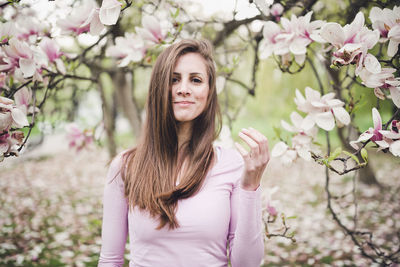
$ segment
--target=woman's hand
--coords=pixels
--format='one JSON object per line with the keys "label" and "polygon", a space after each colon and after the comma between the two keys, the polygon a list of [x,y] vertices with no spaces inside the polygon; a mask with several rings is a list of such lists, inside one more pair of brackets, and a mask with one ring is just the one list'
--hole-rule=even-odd
{"label": "woman's hand", "polygon": [[236,148],[242,156],[244,160],[245,164],[245,171],[241,180],[241,187],[246,190],[256,190],[260,184],[261,177],[269,161],[270,157],[268,146],[268,141],[266,137],[262,134],[256,130],[250,127],[249,129],[243,129],[239,133],[239,137],[250,147],[250,151],[248,153],[239,143],[235,143]]}

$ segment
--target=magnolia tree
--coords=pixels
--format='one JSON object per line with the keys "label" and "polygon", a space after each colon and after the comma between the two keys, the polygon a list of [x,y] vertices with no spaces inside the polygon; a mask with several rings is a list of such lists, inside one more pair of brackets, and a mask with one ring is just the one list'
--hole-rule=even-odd
{"label": "magnolia tree", "polygon": [[[101,96],[103,116],[94,129],[81,129],[75,125],[68,125],[69,145],[82,149],[100,136],[96,133],[104,129],[110,154],[116,154],[116,144],[114,139],[116,110],[121,109],[135,133],[139,132],[143,105],[135,94],[136,73],[149,69],[162,49],[177,40],[185,38],[210,38],[216,49],[216,59],[218,70],[217,87],[226,124],[222,132],[229,137],[229,130],[248,96],[256,96],[258,66],[261,60],[272,57],[281,71],[291,73],[302,72],[308,64],[320,88],[293,88],[294,102],[299,110],[291,112],[290,123],[283,119],[278,133],[280,141],[273,147],[271,154],[287,166],[297,159],[316,162],[326,166],[325,185],[328,209],[337,223],[358,247],[362,255],[377,264],[388,265],[400,262],[399,228],[390,229],[390,245],[374,242],[372,230],[358,229],[357,210],[349,223],[339,215],[333,204],[335,198],[330,187],[331,172],[341,175],[353,172],[354,192],[356,181],[355,174],[368,165],[367,149],[390,154],[394,157],[400,157],[400,80],[399,76],[400,9],[393,1],[378,2],[356,1],[344,13],[338,10],[348,3],[339,1],[337,7],[327,8],[325,1],[267,0],[248,1],[247,7],[253,11],[243,16],[237,8],[231,15],[204,17],[197,14],[198,6],[182,1],[132,1],[104,0],[100,3],[93,0],[81,1],[4,1],[0,2],[2,20],[0,28],[0,159],[19,155],[38,121],[62,109],[56,108],[57,96],[65,94],[72,98],[68,109],[75,111],[80,91],[97,90]],[[360,129],[354,120],[360,113],[361,98],[356,95],[364,90],[373,90],[376,99],[370,103],[372,116],[370,129]],[[240,80],[235,72],[241,62],[249,53],[253,55],[248,73],[251,78],[250,85]],[[268,222],[274,222],[279,214],[269,199],[266,211]],[[333,130],[337,132],[342,144],[334,150],[331,146],[330,134]],[[390,106],[391,114],[389,120],[382,122],[379,110],[383,106]],[[228,90],[232,85],[241,87],[246,96],[240,99]],[[283,215],[284,233],[266,233],[270,236],[282,236],[295,240],[289,232]],[[325,132],[325,145],[320,145],[318,132]],[[282,130],[292,134],[289,139],[281,137]],[[84,88],[76,88],[76,81],[85,82]],[[47,109],[45,103],[53,103]]]}

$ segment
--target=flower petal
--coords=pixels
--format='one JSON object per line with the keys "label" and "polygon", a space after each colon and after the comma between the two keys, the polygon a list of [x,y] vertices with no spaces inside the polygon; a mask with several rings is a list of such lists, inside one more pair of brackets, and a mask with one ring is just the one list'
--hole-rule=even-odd
{"label": "flower petal", "polygon": [[271,152],[271,156],[274,157],[279,157],[283,155],[287,150],[288,148],[287,144],[281,141],[276,144],[275,145]]}
{"label": "flower petal", "polygon": [[320,36],[327,41],[337,48],[341,47],[344,44],[345,38],[344,32],[342,27],[337,23],[327,23],[322,27],[321,31]]}
{"label": "flower petal", "polygon": [[400,87],[389,87],[391,97],[394,104],[399,108],[400,108]]}
{"label": "flower petal", "polygon": [[32,93],[31,90],[24,86],[24,87],[18,90],[14,95],[15,104],[18,106],[22,106],[23,105],[27,107],[28,107],[32,97]]}
{"label": "flower petal", "polygon": [[400,157],[400,140],[399,140],[397,141],[396,141],[391,144],[390,143],[389,151],[395,156],[396,156]]}
{"label": "flower petal", "polygon": [[32,77],[35,72],[36,68],[35,67],[35,63],[33,59],[20,58],[19,61],[20,68],[23,74],[23,77],[26,78]]}
{"label": "flower petal", "polygon": [[281,120],[281,124],[282,128],[283,128],[288,131],[291,132],[297,132],[295,128],[285,121],[283,120]]}
{"label": "flower petal", "polygon": [[99,15],[99,11],[97,10],[94,11],[93,17],[90,23],[90,34],[93,35],[100,35],[103,30],[105,27],[101,21]]}
{"label": "flower petal", "polygon": [[319,93],[318,91],[311,88],[307,86],[305,89],[305,95],[307,100],[310,101],[319,101],[321,97],[320,91]]}
{"label": "flower petal", "polygon": [[364,60],[364,64],[366,69],[370,72],[376,74],[377,74],[381,72],[381,66],[377,58],[374,56],[368,53]]}
{"label": "flower petal", "polygon": [[312,116],[308,115],[302,120],[301,126],[300,128],[305,130],[307,132],[311,130],[314,127],[315,123],[315,122]]}
{"label": "flower petal", "polygon": [[29,123],[25,114],[24,113],[24,112],[17,108],[13,108],[11,111],[11,115],[13,119],[15,125],[19,128],[21,128],[25,126],[29,126]]}
{"label": "flower petal", "polygon": [[102,5],[100,9],[99,16],[99,18],[102,24],[107,25],[115,25],[118,19],[121,11],[121,5],[122,5],[119,1],[115,0],[103,0]]}
{"label": "flower petal", "polygon": [[380,114],[378,110],[374,107],[372,110],[372,114],[374,127],[375,130],[382,130],[382,122]]}
{"label": "flower petal", "polygon": [[327,112],[319,113],[315,115],[315,121],[318,126],[323,129],[327,131],[328,131],[332,130],[335,126],[334,116],[333,115],[331,111],[329,111]]}
{"label": "flower petal", "polygon": [[399,133],[392,131],[384,130],[380,130],[379,133],[380,133],[385,137],[391,139],[400,139],[400,133]]}
{"label": "flower petal", "polygon": [[332,109],[332,110],[336,119],[340,122],[345,125],[348,125],[350,122],[350,116],[348,112],[342,107],[336,107]]}
{"label": "flower petal", "polygon": [[394,56],[397,52],[398,50],[399,42],[395,41],[394,39],[390,39],[388,47],[387,53],[389,57],[394,57]]}

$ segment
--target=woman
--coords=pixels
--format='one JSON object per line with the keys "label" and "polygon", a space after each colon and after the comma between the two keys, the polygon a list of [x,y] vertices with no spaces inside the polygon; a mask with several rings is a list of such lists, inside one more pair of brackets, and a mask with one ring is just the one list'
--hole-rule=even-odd
{"label": "woman", "polygon": [[129,233],[131,257],[130,266],[178,267],[182,266],[226,267],[230,260],[232,267],[246,267],[259,266],[264,252],[259,184],[263,172],[269,160],[267,139],[255,129],[243,129],[238,136],[251,147],[249,154],[241,145],[236,144],[239,154],[236,150],[213,147],[213,142],[217,136],[220,128],[220,116],[216,91],[216,75],[211,46],[208,41],[184,40],[165,49],[157,59],[151,77],[144,129],[137,146],[114,159],[110,167],[104,193],[104,208],[102,232],[102,244],[99,266],[122,266],[124,262],[124,251],[127,237]]}

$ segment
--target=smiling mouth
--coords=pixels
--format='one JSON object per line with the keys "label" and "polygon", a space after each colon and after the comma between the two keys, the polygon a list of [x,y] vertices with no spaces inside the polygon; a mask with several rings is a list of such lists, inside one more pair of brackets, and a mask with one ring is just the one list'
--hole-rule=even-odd
{"label": "smiling mouth", "polygon": [[194,104],[194,102],[188,101],[177,101],[175,102],[174,103],[174,104],[185,105]]}

